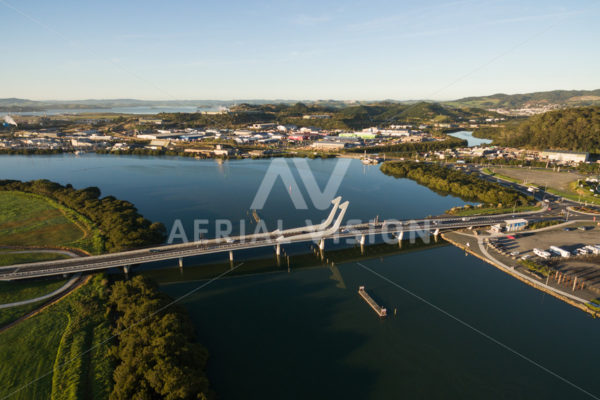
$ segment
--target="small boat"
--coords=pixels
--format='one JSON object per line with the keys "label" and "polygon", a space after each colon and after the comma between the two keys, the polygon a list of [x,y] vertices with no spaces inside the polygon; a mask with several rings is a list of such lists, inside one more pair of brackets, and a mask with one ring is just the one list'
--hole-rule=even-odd
{"label": "small boat", "polygon": [[361,162],[366,165],[375,165],[379,163],[381,161],[377,158],[372,158],[368,156],[367,155],[365,150],[364,156],[361,158]]}
{"label": "small boat", "polygon": [[361,162],[366,165],[375,165],[379,163],[379,160],[377,159],[369,158],[363,159],[365,158],[361,159]]}

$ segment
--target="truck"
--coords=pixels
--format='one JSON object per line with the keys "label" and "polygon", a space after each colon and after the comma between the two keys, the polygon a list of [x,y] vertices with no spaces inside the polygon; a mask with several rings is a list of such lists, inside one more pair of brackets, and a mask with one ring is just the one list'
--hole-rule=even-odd
{"label": "truck", "polygon": [[546,251],[535,248],[533,250],[534,254],[535,254],[540,257],[546,259],[551,257],[551,253],[550,253]]}
{"label": "truck", "polygon": [[560,256],[564,258],[569,258],[571,255],[572,254],[568,251],[561,248],[557,246],[550,246],[550,250]]}

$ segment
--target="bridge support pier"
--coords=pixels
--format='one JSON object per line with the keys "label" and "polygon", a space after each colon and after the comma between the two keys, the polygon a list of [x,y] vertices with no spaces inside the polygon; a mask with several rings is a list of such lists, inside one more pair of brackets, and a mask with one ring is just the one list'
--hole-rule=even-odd
{"label": "bridge support pier", "polygon": [[230,250],[229,253],[229,261],[232,262],[234,261],[233,253],[234,252]]}
{"label": "bridge support pier", "polygon": [[364,246],[366,239],[365,235],[361,235],[360,240],[360,242],[359,242],[361,246]]}
{"label": "bridge support pier", "polygon": [[125,265],[124,267],[123,265],[123,270],[126,275],[128,275],[130,270],[130,266],[129,265]]}
{"label": "bridge support pier", "polygon": [[275,251],[277,256],[280,256],[281,252],[281,245],[278,243],[276,246],[276,251]]}
{"label": "bridge support pier", "polygon": [[325,248],[325,243],[324,239],[321,239],[319,243],[319,248],[322,252]]}
{"label": "bridge support pier", "polygon": [[398,244],[400,248],[402,246],[402,242],[404,234],[404,232],[402,231],[400,231],[397,236]]}
{"label": "bridge support pier", "polygon": [[180,257],[178,260],[178,264],[180,268],[183,268],[183,257]]}

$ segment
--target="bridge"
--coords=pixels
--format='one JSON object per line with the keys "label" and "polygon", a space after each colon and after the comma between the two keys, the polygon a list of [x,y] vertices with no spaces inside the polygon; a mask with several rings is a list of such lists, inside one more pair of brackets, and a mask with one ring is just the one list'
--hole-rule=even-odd
{"label": "bridge", "polygon": [[[282,245],[287,244],[314,241],[322,252],[325,248],[325,241],[329,239],[354,238],[363,246],[367,237],[373,235],[389,235],[401,242],[405,234],[413,232],[423,235],[435,235],[444,230],[493,225],[504,221],[508,215],[479,216],[468,218],[433,218],[401,221],[395,220],[376,221],[362,224],[341,226],[349,204],[348,200],[342,204],[340,196],[332,201],[333,206],[326,220],[320,224],[255,234],[209,239],[179,244],[173,244],[87,257],[22,264],[0,267],[0,281],[6,281],[58,275],[68,275],[76,273],[103,270],[113,268],[123,268],[127,273],[131,265],[177,259],[180,267],[183,267],[183,258],[188,257],[229,252],[229,258],[232,263],[234,251],[265,247],[274,247],[276,255],[280,255]],[[539,212],[521,213],[519,217],[527,219],[539,219]]]}

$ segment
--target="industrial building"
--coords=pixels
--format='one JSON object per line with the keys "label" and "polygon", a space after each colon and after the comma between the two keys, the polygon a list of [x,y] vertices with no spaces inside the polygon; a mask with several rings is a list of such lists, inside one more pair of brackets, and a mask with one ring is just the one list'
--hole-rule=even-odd
{"label": "industrial building", "polygon": [[540,153],[540,157],[547,159],[551,161],[557,161],[561,162],[576,163],[587,162],[589,158],[589,153],[587,152],[563,151],[557,150],[545,150]]}
{"label": "industrial building", "polygon": [[315,149],[327,151],[340,150],[348,146],[348,144],[343,142],[339,142],[329,141],[324,140],[322,141],[313,142],[312,147]]}

